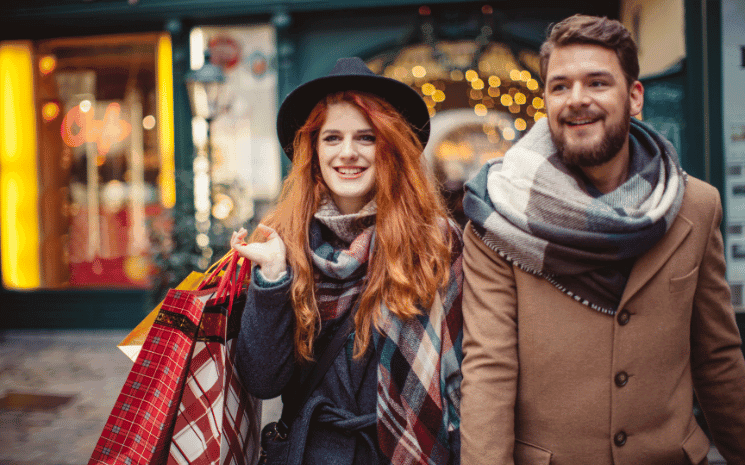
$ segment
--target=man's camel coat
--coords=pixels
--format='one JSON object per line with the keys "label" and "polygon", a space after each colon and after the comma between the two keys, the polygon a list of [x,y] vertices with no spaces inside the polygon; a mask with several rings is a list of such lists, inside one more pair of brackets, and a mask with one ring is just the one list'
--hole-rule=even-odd
{"label": "man's camel coat", "polygon": [[671,228],[656,246],[636,260],[615,316],[604,315],[572,299],[544,279],[525,272],[505,261],[477,237],[469,224],[465,233],[464,350],[461,416],[462,464],[467,465],[539,464],[580,465],[626,464],[630,465],[706,463],[709,441],[692,414],[694,388],[718,447],[730,465],[745,464],[745,365],[727,283],[720,225],[722,214],[718,190],[690,176],[681,210]]}

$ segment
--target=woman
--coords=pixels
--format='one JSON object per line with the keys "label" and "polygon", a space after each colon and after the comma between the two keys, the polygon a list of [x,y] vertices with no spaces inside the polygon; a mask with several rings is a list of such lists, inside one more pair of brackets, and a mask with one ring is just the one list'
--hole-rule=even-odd
{"label": "woman", "polygon": [[[409,463],[440,464],[459,463],[459,405],[462,322],[460,303],[462,277],[460,232],[448,218],[442,200],[428,176],[421,155],[429,135],[429,114],[419,94],[403,83],[373,74],[358,57],[341,59],[329,75],[301,85],[284,100],[278,115],[278,138],[293,163],[278,204],[245,245],[246,229],[234,233],[230,245],[255,264],[238,342],[237,368],[248,391],[261,399],[282,395],[284,407],[279,441],[273,441],[267,453],[268,463],[347,464]],[[309,380],[321,369],[323,355],[337,339],[343,347],[328,357],[331,363],[314,386]],[[283,453],[275,450],[278,442],[287,445]],[[307,401],[301,391],[311,384]]]}

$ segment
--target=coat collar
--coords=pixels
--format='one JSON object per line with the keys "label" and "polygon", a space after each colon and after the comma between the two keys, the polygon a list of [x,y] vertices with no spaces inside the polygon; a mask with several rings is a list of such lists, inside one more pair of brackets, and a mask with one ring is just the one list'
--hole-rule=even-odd
{"label": "coat collar", "polygon": [[692,229],[693,222],[681,214],[678,214],[671,227],[659,242],[651,249],[637,259],[632,269],[625,289],[619,304],[619,310],[623,308],[663,266],[680,246]]}

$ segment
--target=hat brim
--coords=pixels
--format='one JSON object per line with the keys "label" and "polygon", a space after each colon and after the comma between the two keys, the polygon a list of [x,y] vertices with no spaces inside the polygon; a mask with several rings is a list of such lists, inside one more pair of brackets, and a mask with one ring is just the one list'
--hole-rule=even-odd
{"label": "hat brim", "polygon": [[423,146],[427,143],[430,134],[429,111],[421,96],[414,89],[403,83],[390,78],[376,75],[331,75],[312,80],[298,87],[285,98],[279,110],[277,120],[277,131],[280,144],[291,161],[293,157],[293,143],[296,132],[305,122],[313,109],[327,94],[350,90],[355,90],[376,95],[387,101],[409,122]]}

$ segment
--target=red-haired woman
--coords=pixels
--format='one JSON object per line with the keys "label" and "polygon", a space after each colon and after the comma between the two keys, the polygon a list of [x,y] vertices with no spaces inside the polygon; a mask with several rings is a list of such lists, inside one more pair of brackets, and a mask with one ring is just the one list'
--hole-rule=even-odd
{"label": "red-haired woman", "polygon": [[[259,399],[282,395],[284,408],[281,421],[263,432],[267,463],[310,464],[459,464],[459,413],[462,324],[461,305],[462,276],[460,231],[448,217],[440,196],[430,178],[421,153],[429,135],[429,111],[416,91],[397,81],[373,74],[359,58],[342,58],[329,75],[301,85],[287,97],[280,108],[277,125],[280,142],[293,163],[276,209],[265,218],[246,245],[244,229],[233,234],[231,246],[255,264],[238,342],[238,368],[246,388]],[[336,341],[340,349],[329,355]],[[324,356],[331,361],[323,367]]]}

